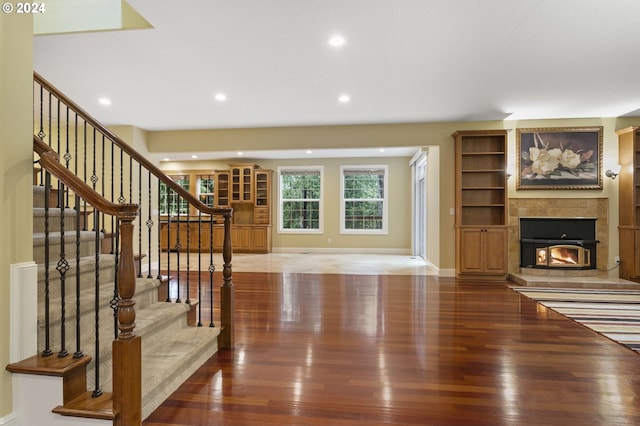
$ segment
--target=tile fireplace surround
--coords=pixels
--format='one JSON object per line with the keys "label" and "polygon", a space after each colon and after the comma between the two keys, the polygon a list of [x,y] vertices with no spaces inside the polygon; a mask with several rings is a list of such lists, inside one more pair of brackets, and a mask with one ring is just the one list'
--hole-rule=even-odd
{"label": "tile fireplace surround", "polygon": [[[509,216],[508,221],[509,229],[508,240],[509,256],[508,269],[509,273],[516,274],[520,273],[519,258],[520,249],[519,244],[519,227],[520,217],[596,217],[596,237],[600,242],[597,247],[597,254],[596,265],[598,269],[606,268],[609,250],[608,225],[608,198],[509,198]],[[581,271],[566,271],[570,274]]]}

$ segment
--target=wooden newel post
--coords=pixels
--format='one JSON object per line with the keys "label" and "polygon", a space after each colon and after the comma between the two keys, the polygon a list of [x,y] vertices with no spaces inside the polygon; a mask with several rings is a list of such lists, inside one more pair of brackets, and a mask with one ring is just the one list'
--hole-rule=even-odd
{"label": "wooden newel post", "polygon": [[141,337],[135,335],[135,303],[133,299],[135,292],[135,268],[133,248],[133,222],[137,217],[138,205],[121,205],[127,210],[118,216],[120,223],[120,256],[118,266],[118,285],[119,289],[118,314],[118,337],[113,343],[113,408],[116,415],[114,426],[132,426],[141,425],[142,405],[141,372]]}
{"label": "wooden newel post", "polygon": [[232,280],[232,272],[231,263],[232,253],[231,230],[231,223],[232,209],[223,214],[224,220],[224,233],[223,256],[224,261],[223,270],[223,283],[221,289],[221,327],[222,329],[219,341],[220,348],[227,349],[233,348],[235,343],[234,334],[234,288]]}

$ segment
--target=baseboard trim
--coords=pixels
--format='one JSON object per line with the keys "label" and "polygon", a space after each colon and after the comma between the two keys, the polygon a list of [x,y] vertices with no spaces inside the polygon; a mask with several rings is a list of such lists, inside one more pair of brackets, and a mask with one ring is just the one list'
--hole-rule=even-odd
{"label": "baseboard trim", "polygon": [[438,276],[443,277],[448,277],[455,278],[455,269],[438,269]]}
{"label": "baseboard trim", "polygon": [[8,415],[0,418],[0,426],[17,426],[16,419],[15,415],[12,413]]}
{"label": "baseboard trim", "polygon": [[273,253],[293,254],[298,253],[334,254],[380,254],[403,255],[411,255],[411,249],[400,249],[378,248],[326,248],[294,247],[277,247],[272,250]]}

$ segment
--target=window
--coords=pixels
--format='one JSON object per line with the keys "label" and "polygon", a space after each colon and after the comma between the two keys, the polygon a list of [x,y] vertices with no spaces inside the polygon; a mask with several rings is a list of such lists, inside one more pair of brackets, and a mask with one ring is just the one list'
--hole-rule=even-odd
{"label": "window", "polygon": [[[189,209],[189,205],[187,201],[181,197],[173,190],[163,183],[161,181],[160,186],[160,197],[159,201],[160,205],[159,212],[162,215],[169,215],[173,216],[179,214],[187,214]],[[189,176],[185,175],[172,175],[174,176],[169,176],[172,180],[186,190],[189,191]]]}
{"label": "window", "polygon": [[341,233],[370,234],[387,234],[387,203],[387,165],[367,166],[341,166]]}
{"label": "window", "polygon": [[279,232],[312,232],[317,233],[322,232],[322,174],[323,170],[321,166],[308,166],[304,167],[278,167],[280,204],[279,215]]}
{"label": "window", "polygon": [[198,195],[197,193],[198,198],[201,202],[209,207],[214,207],[214,175],[198,175]]}

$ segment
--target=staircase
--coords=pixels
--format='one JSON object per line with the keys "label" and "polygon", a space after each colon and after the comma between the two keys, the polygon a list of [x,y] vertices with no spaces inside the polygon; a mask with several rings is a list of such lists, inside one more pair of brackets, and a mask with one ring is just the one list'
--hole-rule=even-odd
{"label": "staircase", "polygon": [[[156,278],[136,278],[136,334],[142,337],[142,419],[146,418],[156,408],[201,365],[217,351],[219,328],[187,326],[187,318],[191,305],[184,303],[169,303],[157,300],[161,281]],[[75,315],[76,270],[80,270],[81,326],[81,345],[92,358],[90,362],[76,368],[87,368],[87,391],[93,391],[95,380],[95,334],[99,335],[99,383],[102,391],[110,394],[112,373],[111,343],[114,337],[113,311],[109,304],[113,297],[115,274],[115,254],[98,254],[100,280],[99,291],[99,309],[100,319],[98,333],[94,332],[93,314],[96,252],[95,247],[95,231],[81,231],[80,250],[80,266],[76,269],[76,260],[69,260],[69,270],[65,275],[66,312],[64,316],[67,326],[64,346],[72,357],[76,347]],[[43,186],[34,186],[34,257],[38,267],[38,352],[42,353],[45,348],[45,332],[44,305],[45,293],[44,232],[45,225],[44,190]],[[50,327],[50,341],[60,341],[61,305],[60,276],[54,262],[50,262],[49,273]],[[64,210],[51,207],[48,212],[50,250],[49,257],[58,261],[60,249],[60,219]],[[72,401],[66,406],[56,407],[54,411],[59,414],[93,417],[91,411],[82,411]],[[76,210],[64,209],[65,235],[75,235]],[[75,253],[75,242],[67,242],[66,253]],[[77,402],[80,406],[87,397],[83,393]]]}
{"label": "staircase", "polygon": [[[129,426],[138,425],[199,367],[219,349],[232,348],[234,343],[233,318],[234,290],[231,275],[231,209],[207,206],[174,182],[154,165],[94,119],[50,84],[34,73],[34,110],[40,129],[34,137],[34,156],[43,170],[33,190],[33,254],[37,269],[37,355],[6,366],[14,375],[14,406],[27,407],[17,411],[20,424],[58,426],[70,424]],[[170,249],[179,256],[183,243],[188,248],[190,238],[208,238],[207,263],[174,268],[169,253],[160,249],[162,222],[178,224],[184,221],[195,230],[181,243],[179,238]],[[222,275],[214,275],[213,223],[223,223],[224,227],[216,227],[223,242],[222,250],[215,257],[223,262]],[[188,208],[188,213],[170,211],[170,200]],[[221,281],[219,298],[213,288],[217,280]],[[108,245],[102,243],[105,235],[115,236]],[[30,302],[28,297],[23,316],[28,316]],[[25,343],[31,342],[29,330],[25,330]],[[36,286],[31,277],[24,288]],[[197,276],[196,283],[188,281],[191,276]],[[221,318],[214,323],[214,311]],[[159,197],[161,187],[167,197]]]}

